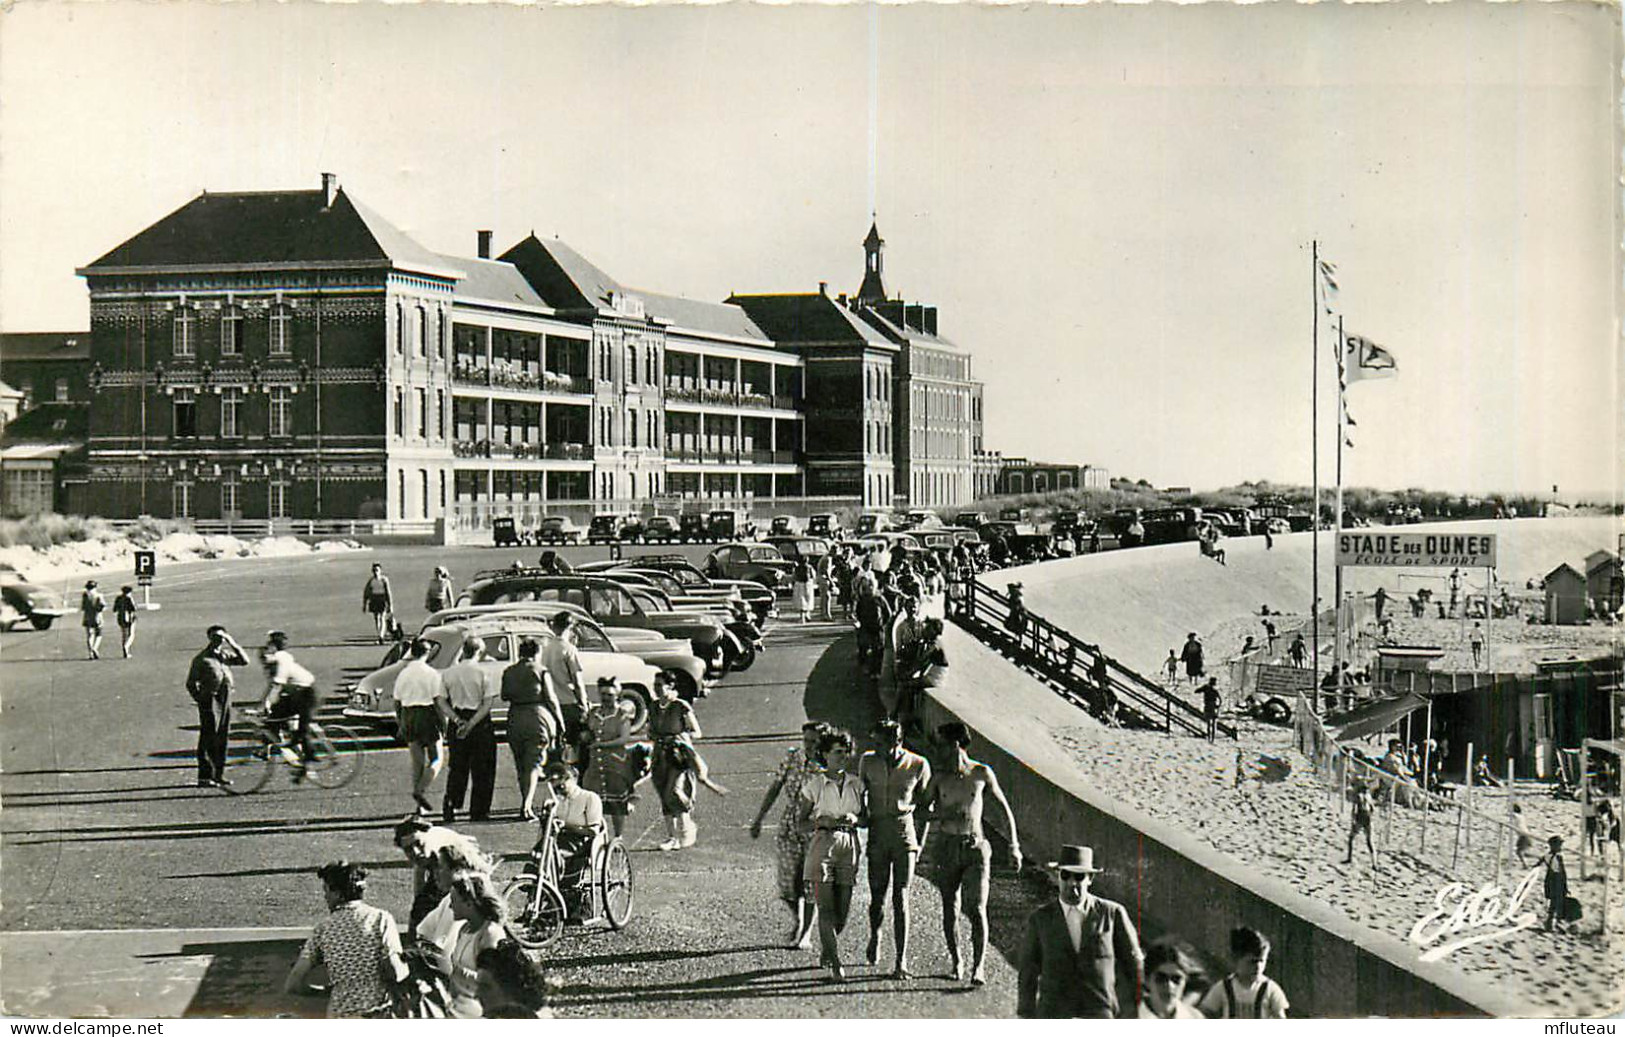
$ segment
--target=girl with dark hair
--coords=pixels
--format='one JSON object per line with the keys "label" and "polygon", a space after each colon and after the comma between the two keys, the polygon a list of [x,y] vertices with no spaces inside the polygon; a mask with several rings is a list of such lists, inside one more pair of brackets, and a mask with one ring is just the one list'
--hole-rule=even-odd
{"label": "girl with dark hair", "polygon": [[806,857],[804,879],[811,885],[817,907],[822,966],[828,968],[830,980],[844,983],[845,977],[839,955],[838,940],[849,916],[859,854],[857,827],[863,811],[862,781],[846,772],[854,746],[849,733],[835,729],[819,739],[817,755],[824,772],[809,777],[802,786],[801,822],[814,830]]}
{"label": "girl with dark hair", "polygon": [[1191,954],[1176,941],[1159,941],[1148,948],[1144,966],[1146,981],[1142,999],[1137,1011],[1137,1017],[1143,1019],[1203,1019],[1203,1013],[1186,1002],[1184,998],[1187,980],[1201,971]]}
{"label": "girl with dark hair", "polygon": [[309,994],[318,992],[306,982],[311,969],[324,964],[330,979],[328,1017],[362,1017],[390,1003],[394,983],[406,978],[406,969],[401,958],[401,946],[393,917],[386,911],[363,903],[367,871],[346,861],[325,864],[316,871],[323,884],[329,915],[318,922],[286,979],[284,988],[287,993]]}
{"label": "girl with dark hair", "polygon": [[506,939],[492,947],[480,951],[476,959],[479,996],[483,1018],[551,1018],[552,1014],[548,1007],[546,978],[541,968],[515,940]]}

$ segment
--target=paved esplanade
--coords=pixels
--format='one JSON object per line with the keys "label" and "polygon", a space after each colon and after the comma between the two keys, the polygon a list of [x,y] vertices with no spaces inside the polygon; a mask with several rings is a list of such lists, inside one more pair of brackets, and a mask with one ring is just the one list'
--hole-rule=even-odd
{"label": "paved esplanade", "polygon": [[[188,661],[209,623],[224,622],[245,646],[257,646],[273,626],[290,632],[295,653],[329,692],[373,667],[382,655],[360,606],[360,587],[373,560],[386,566],[408,625],[421,621],[423,588],[436,561],[449,565],[459,586],[478,568],[503,565],[514,551],[421,548],[177,566],[160,573],[154,597],[165,607],[140,618],[135,660],[84,661],[81,631],[69,621],[44,634],[22,629],[4,636],[0,835],[4,857],[0,984],[7,1014],[220,1015],[321,1014],[323,1001],[282,997],[280,983],[307,930],[325,910],[313,868],[338,857],[363,863],[373,872],[367,898],[404,920],[410,898],[410,873],[390,842],[390,826],[411,808],[407,753],[377,741],[355,783],[337,792],[277,782],[256,796],[236,797],[195,787],[195,711],[182,686]],[[698,708],[707,760],[730,796],[699,793],[700,845],[674,855],[654,850],[663,834],[656,799],[646,784],[628,830],[637,882],[634,922],[623,933],[572,930],[548,952],[548,968],[564,983],[558,1006],[565,1015],[901,1016],[1012,1015],[1015,999],[1010,955],[1037,892],[1002,867],[995,872],[988,986],[973,992],[947,980],[936,891],[922,880],[914,887],[913,981],[885,980],[892,956],[889,914],[878,967],[850,966],[844,987],[822,983],[816,952],[781,949],[789,918],[775,895],[772,829],[753,842],[745,831],[773,771],[809,714],[865,733],[878,708],[856,682],[850,633],[840,624],[775,624],[765,654],[749,672],[730,674]],[[501,876],[515,872],[535,829],[514,821],[517,800],[511,758],[500,751],[494,823],[460,826],[505,858]],[[861,877],[842,956],[861,963],[868,892]],[[238,670],[237,704],[256,702],[264,686],[257,665]]]}

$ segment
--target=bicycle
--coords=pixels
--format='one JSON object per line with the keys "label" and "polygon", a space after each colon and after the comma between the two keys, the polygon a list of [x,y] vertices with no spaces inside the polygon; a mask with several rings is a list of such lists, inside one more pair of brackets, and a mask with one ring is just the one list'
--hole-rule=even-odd
{"label": "bicycle", "polygon": [[567,924],[585,924],[603,919],[613,931],[623,929],[631,917],[633,902],[633,881],[630,857],[619,837],[607,837],[602,828],[594,835],[586,861],[567,884],[564,879],[562,854],[557,841],[563,825],[551,803],[543,806],[539,819],[541,832],[522,874],[506,885],[503,895],[510,917],[508,929],[517,942],[530,951],[544,948],[559,938]]}
{"label": "bicycle", "polygon": [[227,762],[233,780],[229,790],[234,795],[246,795],[261,791],[270,781],[272,773],[280,764],[292,770],[295,784],[305,779],[322,788],[335,789],[348,785],[358,774],[361,763],[361,744],[355,733],[341,726],[323,726],[312,719],[309,728],[309,754],[302,765],[296,750],[284,737],[298,723],[295,718],[268,719],[254,712],[245,712],[249,728],[245,731],[233,731]]}

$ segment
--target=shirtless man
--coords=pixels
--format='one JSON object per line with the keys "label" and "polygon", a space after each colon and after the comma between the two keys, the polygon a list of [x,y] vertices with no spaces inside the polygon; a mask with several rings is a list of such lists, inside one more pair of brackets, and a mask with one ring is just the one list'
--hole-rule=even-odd
{"label": "shirtless man", "polygon": [[987,910],[991,848],[983,833],[982,821],[984,789],[1004,813],[1014,868],[1019,872],[1022,861],[1014,815],[991,768],[969,757],[970,732],[963,723],[951,722],[938,726],[939,739],[952,754],[952,766],[938,774],[926,793],[926,822],[934,827],[936,838],[932,844],[937,884],[941,893],[944,933],[954,979],[964,979],[957,939],[957,925],[962,889],[966,890],[965,912],[971,923],[972,961],[971,986],[983,986],[985,979],[983,963],[988,940]]}

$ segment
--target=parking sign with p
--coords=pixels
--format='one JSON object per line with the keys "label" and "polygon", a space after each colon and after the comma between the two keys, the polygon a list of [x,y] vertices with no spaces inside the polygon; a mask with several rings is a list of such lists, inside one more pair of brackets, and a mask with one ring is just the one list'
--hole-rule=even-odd
{"label": "parking sign with p", "polygon": [[142,550],[134,552],[134,564],[135,572],[140,586],[150,586],[156,571],[156,556],[154,551],[148,550]]}

